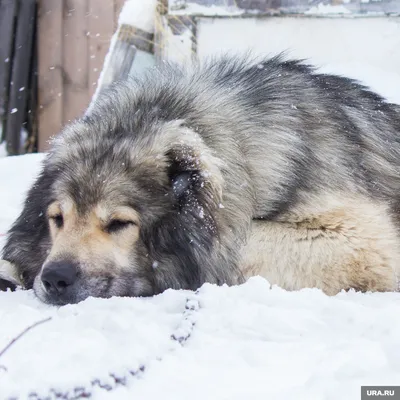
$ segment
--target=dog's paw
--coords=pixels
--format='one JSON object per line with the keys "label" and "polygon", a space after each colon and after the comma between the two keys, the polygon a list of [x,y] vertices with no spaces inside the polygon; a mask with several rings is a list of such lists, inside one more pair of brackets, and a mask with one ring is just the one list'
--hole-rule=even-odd
{"label": "dog's paw", "polygon": [[0,291],[4,291],[8,289],[14,290],[18,286],[23,286],[17,274],[17,270],[14,265],[9,262],[5,260],[0,260]]}

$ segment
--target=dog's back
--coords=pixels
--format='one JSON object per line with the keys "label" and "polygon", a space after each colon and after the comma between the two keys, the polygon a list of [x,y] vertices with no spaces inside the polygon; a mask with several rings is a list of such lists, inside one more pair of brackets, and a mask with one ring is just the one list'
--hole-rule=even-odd
{"label": "dog's back", "polygon": [[[148,124],[153,120],[183,120],[186,125],[195,129],[207,144],[229,165],[239,159],[244,159],[247,166],[241,171],[238,195],[243,196],[243,185],[248,178],[254,184],[256,201],[254,213],[256,217],[271,219],[285,219],[284,214],[311,193],[344,191],[394,203],[400,191],[400,125],[399,106],[389,104],[382,98],[353,80],[341,77],[316,73],[313,68],[297,61],[285,61],[280,57],[254,63],[244,59],[227,57],[221,60],[214,60],[189,72],[174,66],[165,65],[160,72],[152,72],[145,80],[117,85],[109,94],[109,103],[106,98],[97,104],[94,111],[99,117],[108,111],[116,96],[124,99],[120,103],[126,106],[118,110],[120,122],[132,117],[131,110],[135,110],[136,124]],[[128,127],[133,121],[126,121]],[[237,180],[237,173],[231,180]]]}

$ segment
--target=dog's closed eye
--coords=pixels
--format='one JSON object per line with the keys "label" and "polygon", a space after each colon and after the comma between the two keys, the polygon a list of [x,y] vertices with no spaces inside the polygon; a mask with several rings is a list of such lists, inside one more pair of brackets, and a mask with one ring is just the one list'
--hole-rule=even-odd
{"label": "dog's closed eye", "polygon": [[56,226],[58,228],[62,228],[63,224],[64,224],[64,220],[62,215],[60,214],[56,214],[58,215],[49,216],[50,220],[52,220]]}
{"label": "dog's closed eye", "polygon": [[109,222],[105,229],[110,234],[119,232],[131,226],[137,225],[136,224],[136,223],[132,221],[126,220],[122,220],[114,219]]}

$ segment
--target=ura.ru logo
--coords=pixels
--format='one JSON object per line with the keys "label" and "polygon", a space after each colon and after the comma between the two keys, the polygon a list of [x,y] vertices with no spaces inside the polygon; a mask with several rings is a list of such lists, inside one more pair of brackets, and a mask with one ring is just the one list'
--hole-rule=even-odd
{"label": "ura.ru logo", "polygon": [[393,396],[395,395],[395,391],[393,390],[367,390],[367,395],[370,396]]}

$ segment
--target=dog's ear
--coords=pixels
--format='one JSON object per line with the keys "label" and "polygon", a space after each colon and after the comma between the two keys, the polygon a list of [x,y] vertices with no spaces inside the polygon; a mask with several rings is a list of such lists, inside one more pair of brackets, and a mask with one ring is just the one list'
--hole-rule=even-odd
{"label": "dog's ear", "polygon": [[[175,143],[165,155],[169,187],[169,194],[173,204],[173,212],[166,213],[150,227],[148,232],[141,231],[150,258],[156,260],[171,259],[181,278],[177,281],[169,268],[164,268],[162,261],[154,274],[156,292],[165,290],[170,287],[176,288],[197,289],[203,282],[216,280],[218,274],[214,274],[214,265],[219,264],[211,256],[214,244],[218,239],[219,232],[218,225],[219,219],[218,215],[222,194],[220,174],[218,168],[214,165],[209,164],[197,146],[193,146],[186,143]],[[210,171],[210,167],[215,171],[215,176]]]}
{"label": "dog's ear", "polygon": [[[146,246],[146,260],[157,260],[158,265],[154,272],[154,286],[157,293],[169,288],[198,289],[204,282],[225,283],[234,282],[230,272],[235,268],[234,256],[226,257],[221,252],[221,238],[227,230],[223,215],[228,210],[221,206],[225,184],[224,177],[227,166],[213,147],[207,145],[207,140],[193,128],[180,121],[164,123],[158,134],[151,143],[151,157],[145,157],[152,162],[151,167],[163,168],[160,181],[163,189],[169,184],[169,193],[174,203],[172,208],[173,212],[164,212],[150,224],[145,224],[141,230],[141,238]],[[175,272],[170,272],[172,264]],[[142,150],[138,155],[144,157]]]}
{"label": "dog's ear", "polygon": [[222,196],[223,180],[221,169],[224,166],[222,160],[214,155],[211,150],[197,133],[189,127],[185,126],[182,121],[175,121],[166,125],[164,132],[164,140],[166,137],[168,143],[165,154],[167,161],[168,168],[167,172],[173,194],[177,199],[182,200],[196,193],[201,197],[208,196],[207,203],[214,199],[214,202],[219,202]]}
{"label": "dog's ear", "polygon": [[202,180],[200,166],[197,162],[194,162],[193,149],[188,149],[183,153],[179,150],[172,151],[174,150],[169,151],[167,155],[168,160],[168,177],[173,195],[179,202],[181,202],[196,191],[201,183]]}
{"label": "dog's ear", "polygon": [[192,174],[191,172],[185,171],[184,172],[176,173],[172,175],[170,179],[174,196],[178,199],[182,198],[183,196],[189,192],[192,186],[193,179]]}

